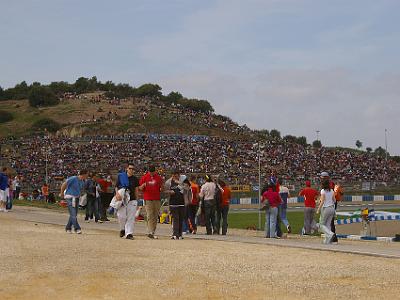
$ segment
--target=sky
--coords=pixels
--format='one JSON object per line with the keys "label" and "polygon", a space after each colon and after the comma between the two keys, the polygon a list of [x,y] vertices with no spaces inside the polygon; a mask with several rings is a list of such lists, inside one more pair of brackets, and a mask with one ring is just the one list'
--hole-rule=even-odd
{"label": "sky", "polygon": [[400,1],[396,0],[134,0],[127,1],[75,0],[0,0],[0,87],[9,88],[22,81],[48,83],[61,80],[71,82],[82,76],[87,77],[97,76],[98,80],[128,83],[136,87],[146,83],[158,83],[163,89],[163,94],[178,91],[188,98],[206,99],[214,106],[216,113],[228,116],[241,125],[245,124],[253,129],[278,129],[282,135],[306,136],[309,143],[317,139],[317,130],[323,145],[355,148],[355,140],[360,140],[365,148],[385,147],[385,128],[388,151],[393,155],[400,155],[400,136],[397,129],[400,112],[400,18]]}

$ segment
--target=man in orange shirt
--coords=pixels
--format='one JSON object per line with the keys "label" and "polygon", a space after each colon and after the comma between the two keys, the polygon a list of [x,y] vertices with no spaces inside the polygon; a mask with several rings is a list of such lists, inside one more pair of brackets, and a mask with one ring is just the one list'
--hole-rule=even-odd
{"label": "man in orange shirt", "polygon": [[304,225],[303,230],[304,230],[303,234],[306,235],[310,235],[312,230],[316,230],[315,225],[314,217],[315,213],[316,200],[319,194],[317,190],[311,188],[311,183],[308,179],[305,183],[306,187],[301,190],[299,194],[299,196],[303,196],[304,198]]}
{"label": "man in orange shirt", "polygon": [[220,208],[221,209],[217,210],[216,226],[218,234],[219,234],[219,230],[221,223],[221,217],[222,219],[222,235],[226,235],[227,231],[228,225],[227,219],[229,210],[229,206],[231,198],[231,190],[227,184],[222,180],[219,180],[218,183],[217,188],[220,188],[222,193],[221,202],[219,206]]}
{"label": "man in orange shirt", "polygon": [[196,214],[199,206],[199,194],[200,190],[199,186],[196,182],[196,178],[193,174],[190,179],[190,182],[192,191],[192,195],[193,195],[191,204],[189,206],[189,220],[191,224],[190,223],[189,229],[191,226],[192,230],[192,233],[195,234],[197,233]]}

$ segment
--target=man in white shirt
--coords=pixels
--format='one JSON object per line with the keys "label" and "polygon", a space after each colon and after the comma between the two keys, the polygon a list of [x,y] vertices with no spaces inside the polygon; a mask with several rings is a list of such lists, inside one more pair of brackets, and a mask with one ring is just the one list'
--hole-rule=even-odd
{"label": "man in white shirt", "polygon": [[206,175],[206,183],[202,185],[199,195],[200,198],[203,199],[203,204],[205,215],[205,219],[207,235],[209,235],[213,234],[213,229],[216,234],[216,227],[215,216],[216,210],[215,195],[216,185],[212,180],[211,176]]}

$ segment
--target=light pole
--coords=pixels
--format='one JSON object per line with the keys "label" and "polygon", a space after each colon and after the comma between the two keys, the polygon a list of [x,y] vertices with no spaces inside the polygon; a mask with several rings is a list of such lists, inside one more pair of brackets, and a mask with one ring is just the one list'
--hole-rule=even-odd
{"label": "light pole", "polygon": [[259,183],[258,192],[259,207],[258,214],[258,229],[261,230],[261,155],[260,142],[258,142],[258,171],[259,175],[258,182]]}
{"label": "light pole", "polygon": [[387,164],[388,153],[387,146],[387,130],[385,127],[385,144],[386,158],[386,166]]}
{"label": "light pole", "polygon": [[319,135],[320,131],[318,130],[316,130],[316,140],[319,141]]}

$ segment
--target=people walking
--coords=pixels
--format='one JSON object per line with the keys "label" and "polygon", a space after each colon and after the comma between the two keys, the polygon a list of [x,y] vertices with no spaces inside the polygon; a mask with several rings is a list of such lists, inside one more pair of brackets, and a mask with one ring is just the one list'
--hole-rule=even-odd
{"label": "people walking", "polygon": [[315,229],[316,224],[314,220],[315,214],[316,200],[318,196],[318,191],[312,188],[311,187],[311,183],[308,179],[305,183],[306,187],[302,189],[299,193],[299,197],[300,196],[304,197],[304,226],[302,232],[303,235],[308,235],[312,234],[314,229]]}
{"label": "people walking", "polygon": [[96,175],[92,172],[90,172],[87,179],[85,183],[85,189],[87,196],[87,201],[85,213],[85,222],[89,222],[95,218],[95,223],[96,221],[97,223],[100,218],[98,211],[95,206],[96,206],[96,186],[97,188]]}
{"label": "people walking", "polygon": [[286,186],[282,185],[280,185],[279,190],[279,194],[282,200],[282,203],[279,205],[278,210],[279,211],[278,214],[280,218],[280,219],[285,226],[287,233],[291,233],[291,227],[289,222],[287,218],[287,210],[288,198],[290,197],[290,193],[288,188]]}
{"label": "people walking", "polygon": [[220,188],[222,193],[221,200],[217,214],[216,220],[218,233],[221,226],[221,219],[222,221],[222,235],[226,235],[227,234],[228,224],[228,216],[229,208],[231,197],[231,190],[229,186],[222,180],[218,180],[218,188]]}
{"label": "people walking", "polygon": [[192,233],[195,234],[197,233],[197,223],[196,216],[199,206],[199,195],[200,189],[197,183],[196,182],[196,177],[192,174],[190,181],[191,188],[192,192],[192,201],[188,208],[189,212],[189,221],[191,225],[192,229]]}
{"label": "people walking", "polygon": [[107,217],[107,210],[114,195],[114,190],[112,178],[109,171],[108,171],[105,177],[103,178],[98,179],[98,182],[101,187],[100,198],[101,207],[100,208],[100,219],[103,221],[110,221]]}
{"label": "people walking", "polygon": [[278,214],[278,206],[281,204],[282,200],[279,194],[276,190],[276,187],[271,181],[268,186],[266,191],[262,195],[262,203],[267,201],[266,206],[267,206],[266,210],[265,231],[265,237],[278,238],[276,230]]}
{"label": "people walking", "polygon": [[81,228],[78,222],[77,215],[78,214],[79,198],[84,189],[84,182],[88,175],[88,170],[81,170],[78,176],[72,176],[67,179],[61,186],[60,197],[64,197],[67,202],[69,214],[69,219],[65,229],[67,233],[72,233],[72,227],[74,227],[74,231],[78,234],[82,234]]}
{"label": "people walking", "polygon": [[137,198],[138,194],[139,182],[138,178],[134,174],[134,168],[133,164],[128,164],[125,171],[118,174],[116,186],[115,204],[114,208],[116,209],[119,223],[120,227],[120,238],[124,237],[127,239],[134,239],[133,235],[134,233],[135,220],[137,208]]}
{"label": "people walking", "polygon": [[216,212],[216,206],[215,199],[216,185],[212,180],[211,176],[205,175],[206,182],[201,187],[200,191],[199,196],[202,200],[202,204],[204,208],[205,216],[206,234],[208,235],[217,234],[216,222],[215,218]]}
{"label": "people walking", "polygon": [[156,239],[158,238],[155,234],[158,221],[159,213],[161,205],[161,192],[163,188],[163,181],[160,175],[156,171],[155,165],[151,165],[148,172],[143,176],[141,178],[139,182],[139,188],[143,193],[143,197],[145,204],[147,219],[147,224],[148,234],[147,236],[151,239]]}
{"label": "people walking", "polygon": [[323,243],[327,244],[331,243],[335,233],[331,231],[331,222],[334,217],[335,213],[335,203],[336,201],[334,196],[334,192],[330,186],[329,180],[322,180],[322,187],[319,206],[317,210],[317,214],[321,213],[320,218],[320,222],[318,225],[320,232],[325,234],[325,239],[324,237]]}
{"label": "people walking", "polygon": [[6,174],[8,169],[6,168],[8,167],[3,167],[1,172],[0,173],[0,212],[7,212],[6,207],[7,202],[8,198],[7,192],[8,188],[8,175]]}
{"label": "people walking", "polygon": [[185,209],[184,190],[183,183],[180,182],[180,172],[177,170],[175,170],[172,175],[172,177],[167,180],[164,187],[164,192],[169,195],[169,206],[172,217],[173,233],[171,238],[176,240],[179,239],[183,239],[182,232],[183,234],[183,225],[185,214]]}

